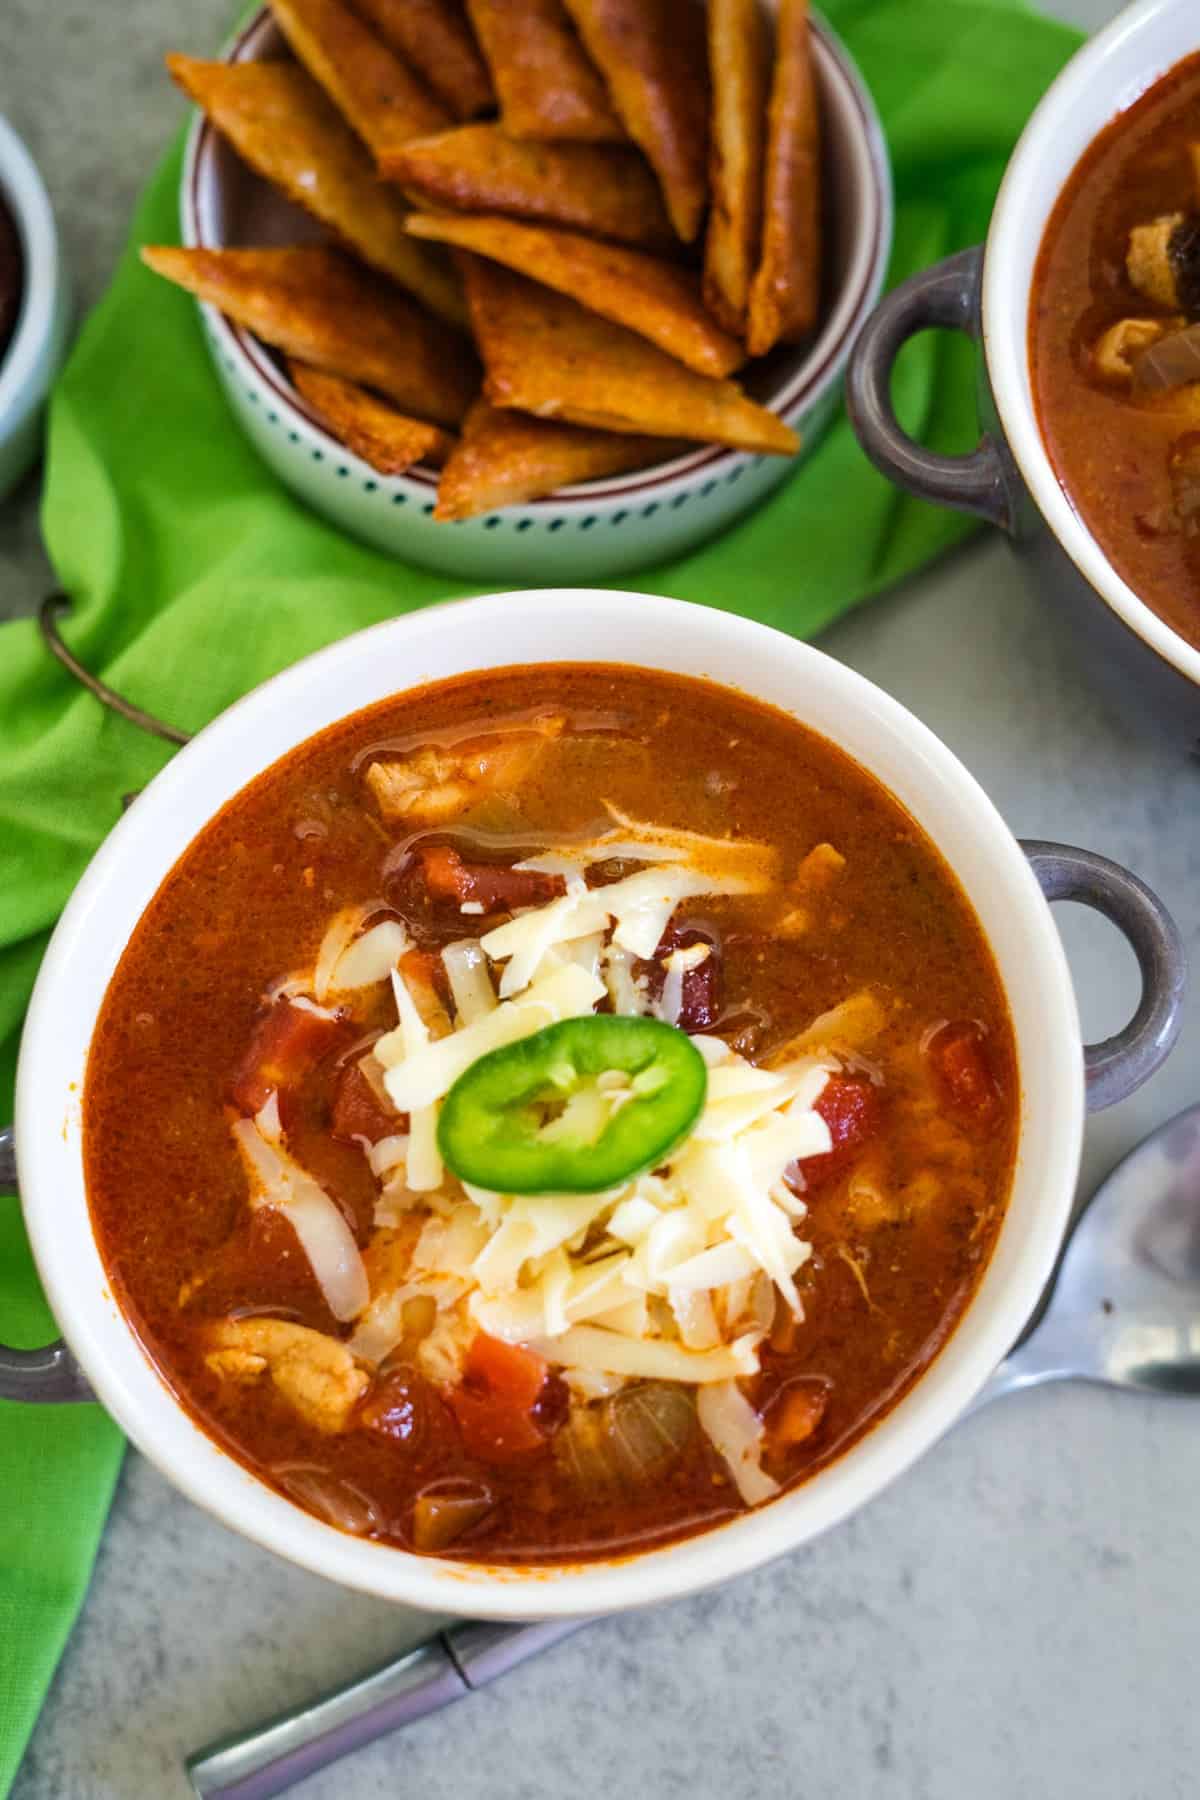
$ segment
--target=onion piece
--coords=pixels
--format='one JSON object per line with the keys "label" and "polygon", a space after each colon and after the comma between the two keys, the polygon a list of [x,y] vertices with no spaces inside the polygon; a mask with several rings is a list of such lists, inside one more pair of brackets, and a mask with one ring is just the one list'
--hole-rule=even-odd
{"label": "onion piece", "polygon": [[701,1426],[727,1465],[742,1498],[750,1506],[755,1506],[777,1494],[781,1487],[761,1466],[764,1429],[762,1422],[735,1382],[729,1381],[701,1388],[697,1398],[697,1409]]}
{"label": "onion piece", "polygon": [[677,1322],[681,1341],[688,1349],[703,1350],[711,1348],[720,1342],[721,1336],[710,1294],[702,1289],[677,1288],[668,1284],[668,1299]]}
{"label": "onion piece", "polygon": [[407,1133],[397,1133],[381,1139],[371,1145],[367,1152],[367,1160],[373,1174],[381,1180],[393,1170],[405,1163],[408,1155],[409,1138]]}
{"label": "onion piece", "polygon": [[409,934],[401,923],[393,919],[387,919],[372,927],[350,945],[337,960],[330,983],[331,988],[338,991],[358,989],[374,985],[386,979],[410,944]]}
{"label": "onion piece", "polygon": [[254,1125],[259,1134],[271,1144],[278,1145],[282,1139],[282,1128],[277,1089],[271,1088],[262,1106],[254,1116]]}
{"label": "onion piece", "polygon": [[332,986],[334,972],[339,961],[356,936],[364,916],[362,907],[344,907],[335,913],[322,939],[313,973],[313,992],[319,1003],[325,1000]]}
{"label": "onion piece", "polygon": [[467,939],[445,946],[441,953],[459,1021],[467,1025],[495,1010],[497,1001],[490,974],[488,959],[477,939]]}
{"label": "onion piece", "polygon": [[373,1536],[383,1529],[383,1517],[376,1503],[358,1488],[319,1465],[307,1464],[280,1464],[270,1471],[290,1498],[334,1527],[356,1536]]}
{"label": "onion piece", "polygon": [[695,1428],[695,1407],[688,1392],[676,1384],[651,1382],[624,1389],[600,1404],[573,1407],[567,1423],[556,1436],[554,1444],[556,1460],[580,1489],[608,1491],[635,1486],[663,1475],[682,1455]]}
{"label": "onion piece", "polygon": [[356,1240],[340,1210],[314,1178],[260,1133],[251,1119],[238,1119],[231,1127],[251,1180],[251,1204],[273,1206],[291,1223],[332,1314],[340,1321],[352,1319],[369,1303],[369,1283]]}
{"label": "onion piece", "polygon": [[1133,365],[1133,391],[1145,394],[1161,392],[1200,381],[1200,324],[1193,324],[1181,330],[1168,334],[1137,357]]}
{"label": "onion piece", "polygon": [[432,1552],[443,1550],[484,1519],[494,1505],[491,1491],[483,1483],[461,1478],[448,1478],[430,1485],[417,1496],[413,1509],[411,1529],[414,1547],[419,1551]]}

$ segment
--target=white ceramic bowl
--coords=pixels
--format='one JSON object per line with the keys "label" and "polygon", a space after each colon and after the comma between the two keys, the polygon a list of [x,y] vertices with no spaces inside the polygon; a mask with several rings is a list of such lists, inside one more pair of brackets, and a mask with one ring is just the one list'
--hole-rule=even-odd
{"label": "white ceramic bowl", "polygon": [[[391,554],[476,580],[587,581],[655,564],[717,533],[787,479],[819,441],[840,400],[842,374],[853,342],[881,289],[892,241],[892,197],[888,157],[874,105],[845,49],[826,24],[816,20],[816,65],[824,110],[831,273],[829,301],[820,329],[809,345],[774,353],[748,380],[749,390],[799,431],[804,445],[799,457],[759,456],[707,447],[643,471],[566,488],[544,499],[452,524],[432,520],[437,475],[419,468],[394,479],[379,474],[330,435],[292,387],[271,352],[208,304],[200,308],[209,349],[233,414],[270,467],[299,497],[342,529]],[[182,242],[211,248],[313,240],[313,224],[249,171],[205,120],[198,116],[190,133],[180,189]],[[235,61],[276,58],[287,49],[268,12],[259,13],[227,53]]]}
{"label": "white ceramic bowl", "polygon": [[14,333],[0,361],[0,500],[6,495],[32,464],[40,448],[42,416],[47,393],[65,355],[69,320],[69,291],[53,214],[45,186],[26,146],[6,120],[0,115],[0,189],[17,226],[23,261],[23,295]]}
{"label": "white ceramic bowl", "polygon": [[1200,651],[1172,630],[1113,569],[1068,499],[1051,463],[1037,422],[1028,352],[1027,301],[1045,226],[1063,187],[1094,138],[1153,83],[1185,57],[1200,50],[1200,18],[1193,0],[1143,0],[1129,7],[1075,57],[1046,94],[1019,143],[1002,183],[990,232],[982,296],[983,331],[996,405],[1011,451],[1042,513],[1074,564],[1130,630],[1191,681],[1200,686]]}
{"label": "white ceramic bowl", "polygon": [[[374,627],[314,655],[265,684],[212,723],[159,774],[119,823],[78,886],[49,946],[30,1009],[18,1067],[17,1162],[26,1221],[46,1293],[68,1343],[105,1406],[139,1447],[193,1499],[257,1542],[347,1586],[431,1610],[503,1618],[572,1616],[666,1599],[745,1571],[813,1537],[861,1506],[933,1444],[957,1417],[1019,1334],[1053,1266],[1073,1198],[1085,1108],[1079,1021],[1066,962],[1046,903],[1024,854],[981,789],[947,749],[895,701],[829,657],[772,630],[711,609],[622,592],[546,590],[454,603]],[[92,1234],[83,1179],[80,1098],[96,1011],[136,922],[168,872],[211,816],[257,773],[329,723],[410,686],[505,664],[595,660],[599,644],[606,660],[716,679],[773,703],[835,741],[888,786],[945,854],[971,898],[997,959],[1015,1025],[1022,1085],[1019,1154],[1010,1207],[980,1289],[943,1352],[896,1408],[831,1468],[766,1507],[679,1544],[611,1561],[553,1567],[491,1569],[422,1557],[344,1536],[270,1490],[208,1438],[174,1400],[114,1302]]]}
{"label": "white ceramic bowl", "polygon": [[[1029,121],[1008,164],[983,249],[960,252],[895,289],[875,312],[855,348],[849,379],[850,412],[864,449],[889,477],[921,498],[979,514],[1008,533],[1022,566],[1061,629],[1068,654],[1081,662],[1121,709],[1195,755],[1200,748],[1200,652],[1147,605],[1113,567],[1061,484],[1040,431],[1029,361],[1029,318],[1035,268],[1050,215],[1078,163],[1103,129],[1179,62],[1200,50],[1200,13],[1193,0],[1139,0],[1078,51],[1045,94]],[[907,338],[933,326],[963,329],[980,344],[980,445],[970,456],[939,456],[910,441],[895,419],[889,396],[892,363]]]}

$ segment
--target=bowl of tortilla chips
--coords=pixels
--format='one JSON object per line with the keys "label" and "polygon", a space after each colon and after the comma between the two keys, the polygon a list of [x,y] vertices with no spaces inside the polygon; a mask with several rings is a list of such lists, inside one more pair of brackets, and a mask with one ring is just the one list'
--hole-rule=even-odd
{"label": "bowl of tortilla chips", "polygon": [[189,137],[181,193],[181,246],[147,246],[143,260],[196,297],[212,358],[235,416],[271,468],[300,498],[350,533],[394,555],[473,578],[568,582],[622,573],[679,553],[718,532],[793,474],[836,410],[847,355],[882,286],[891,241],[891,174],[874,106],[843,46],[800,0],[272,0],[217,62],[169,55],[169,72],[198,109]]}

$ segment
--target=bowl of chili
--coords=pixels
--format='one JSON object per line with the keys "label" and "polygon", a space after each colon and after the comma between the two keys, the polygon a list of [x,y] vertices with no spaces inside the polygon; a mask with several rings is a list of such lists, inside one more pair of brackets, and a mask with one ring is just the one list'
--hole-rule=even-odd
{"label": "bowl of chili", "polygon": [[[926,499],[977,515],[1005,532],[1028,579],[1065,632],[1071,655],[1122,710],[1191,753],[1200,745],[1200,592],[1188,482],[1194,427],[1185,415],[1198,392],[1187,368],[1153,386],[1162,340],[1186,338],[1191,309],[1168,267],[1200,210],[1200,165],[1190,157],[1200,35],[1188,0],[1139,0],[1077,53],[1036,108],[1010,160],[984,245],[953,256],[901,286],[878,307],[857,343],[848,376],[847,402],[859,440],[876,465],[899,486]],[[977,344],[981,368],[979,448],[964,457],[937,456],[909,438],[897,422],[887,390],[895,358],[909,337],[930,327],[963,331]]]}
{"label": "bowl of chili", "polygon": [[[516,1620],[614,1610],[694,1591],[765,1562],[846,1518],[940,1438],[1017,1337],[1054,1265],[1073,1200],[1085,1110],[1130,1093],[1167,1055],[1178,1029],[1185,960],[1174,925],[1137,878],[1088,852],[1017,842],[962,764],[897,702],[810,646],[716,610],[625,592],[551,590],[466,601],[382,624],[304,660],[237,704],[189,744],[129,808],[81,881],[47,950],[20,1049],[16,1126],[22,1204],[38,1267],[66,1343],[0,1355],[0,1392],[23,1399],[95,1397],[182,1490],[251,1539],[347,1586],[429,1609]],[[854,1334],[878,1335],[871,1379],[836,1441],[793,1477],[756,1461],[764,1413],[785,1456],[821,1422],[829,1385],[759,1321],[699,1350],[666,1317],[716,1257],[734,1277],[764,1257],[783,1293],[815,1262],[814,1319],[837,1269]],[[957,1200],[944,1222],[955,1305],[920,1316],[936,1285],[919,1271],[890,1326],[910,1331],[898,1377],[858,1284],[883,1282],[928,1194],[910,1165],[900,1213],[862,1176],[861,1145],[894,1137],[904,1117],[932,1130]],[[1139,955],[1144,998],[1125,1032],[1085,1051],[1069,974],[1047,901],[1080,899],[1118,922]],[[465,1355],[446,1372],[447,1333],[411,1325],[404,1305],[436,1308],[438,1288],[378,1288],[379,1258],[412,1257],[413,1202],[444,1257],[451,1236],[491,1275],[450,1297],[473,1321]],[[248,1292],[222,1246],[249,1176],[273,1231],[283,1214],[323,1285],[296,1284],[296,1244]],[[879,1208],[892,1255],[854,1269],[821,1224],[843,1204]],[[794,983],[807,1018],[851,964],[880,990],[795,1033]],[[590,1470],[622,1367],[619,1461],[602,1466],[601,1492],[569,1500]],[[400,1158],[403,1174],[370,1191],[382,1226],[359,1258],[354,1193]],[[787,822],[803,812],[821,838],[779,886],[771,835],[792,869]],[[685,1158],[707,1230],[695,1243],[670,1199]],[[496,1264],[533,1255],[548,1230],[543,1288],[508,1286]],[[428,1451],[433,1459],[389,1509],[379,1470]],[[588,1292],[641,1270],[644,1304],[594,1302]],[[664,1285],[644,1225],[662,1212],[674,1244]],[[204,1281],[199,1355],[182,1338],[205,1242]],[[490,790],[501,774],[527,807],[519,826]],[[472,861],[457,821],[483,791]],[[789,1187],[755,1188],[753,1170],[787,1163]],[[669,818],[638,821],[629,806],[657,793]],[[587,839],[599,795],[626,801]],[[260,1006],[254,963],[282,966]],[[367,989],[376,1015],[326,1002]],[[411,1327],[434,1355],[394,1356]],[[691,1458],[657,1479],[662,1444]],[[458,1203],[419,1201],[454,1176]],[[316,1466],[324,1429],[336,1463]],[[549,1327],[550,1303],[579,1308]],[[550,852],[537,819],[559,821]]]}

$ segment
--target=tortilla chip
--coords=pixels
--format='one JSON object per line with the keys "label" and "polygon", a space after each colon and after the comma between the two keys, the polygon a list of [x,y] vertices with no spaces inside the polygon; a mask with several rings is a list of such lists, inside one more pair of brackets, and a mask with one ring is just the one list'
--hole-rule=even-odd
{"label": "tortilla chip", "polygon": [[439,427],[407,416],[382,402],[357,385],[289,359],[288,372],[294,386],[332,431],[349,449],[385,476],[400,475],[419,461],[440,468],[454,445],[454,438]]}
{"label": "tortilla chip", "polygon": [[321,247],[222,250],[146,246],[141,257],[151,269],[229,315],[265,342],[302,361],[379,391],[406,412],[445,425],[457,425],[478,390],[479,369],[467,340],[425,313],[391,285],[337,251]]}
{"label": "tortilla chip", "polygon": [[611,104],[604,83],[586,55],[560,0],[468,0],[474,27],[490,66],[501,107],[501,124],[514,137],[551,141],[624,142],[627,136]]}
{"label": "tortilla chip", "polygon": [[463,256],[473,328],[485,363],[484,396],[495,405],[605,430],[727,444],[748,451],[792,454],[800,440],[780,419],[749,399],[735,383],[696,374],[625,328],[615,325],[551,290],[479,258]]}
{"label": "tortilla chip", "polygon": [[658,176],[675,231],[687,243],[697,238],[708,197],[707,174],[709,115],[709,85],[704,10],[695,0],[565,0],[589,54],[605,78],[616,109],[630,136],[643,150]]}
{"label": "tortilla chip", "polygon": [[290,62],[226,64],[167,54],[167,66],[179,86],[201,108],[247,164],[326,225],[373,267],[395,279],[441,316],[465,328],[466,309],[460,281],[444,257],[430,255],[405,232],[405,206],[378,178],[366,150],[304,68]]}
{"label": "tortilla chip", "polygon": [[638,333],[701,374],[723,376],[746,360],[743,345],[717,328],[701,303],[698,278],[690,271],[637,250],[599,242],[579,234],[490,216],[412,214],[407,225],[416,236],[455,245],[501,263],[577,300],[580,304]]}
{"label": "tortilla chip", "polygon": [[451,123],[450,115],[419,82],[404,62],[340,0],[271,0],[271,12],[295,53],[378,160],[406,140],[442,130]]}
{"label": "tortilla chip", "polygon": [[751,285],[747,342],[752,355],[762,355],[781,339],[790,343],[804,337],[818,321],[820,276],[820,156],[818,102],[812,63],[808,0],[781,0],[775,70],[770,101],[761,262]]}
{"label": "tortilla chip", "polygon": [[434,207],[471,212],[492,212],[558,223],[602,237],[658,249],[676,243],[654,177],[639,153],[631,148],[577,144],[536,144],[507,137],[495,124],[475,124],[398,147],[381,160],[382,173],[398,181],[407,192]]}
{"label": "tortilla chip", "polygon": [[711,207],[706,235],[703,293],[708,308],[727,330],[739,334],[745,331],[750,282],[759,256],[767,111],[771,72],[771,34],[760,0],[710,0],[708,11],[709,59],[713,89],[710,165]]}
{"label": "tortilla chip", "polygon": [[480,400],[469,411],[460,441],[450,454],[440,481],[434,518],[441,521],[459,520],[544,496],[564,486],[640,468],[667,459],[674,451],[659,438],[622,435],[556,423],[494,408]]}
{"label": "tortilla chip", "polygon": [[465,15],[461,0],[353,0],[353,5],[377,33],[419,75],[456,120],[466,120],[490,109],[496,102],[488,70]]}

